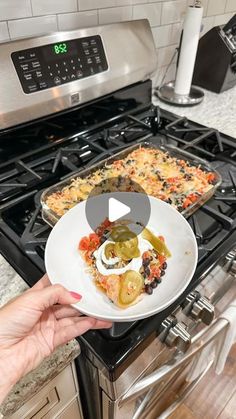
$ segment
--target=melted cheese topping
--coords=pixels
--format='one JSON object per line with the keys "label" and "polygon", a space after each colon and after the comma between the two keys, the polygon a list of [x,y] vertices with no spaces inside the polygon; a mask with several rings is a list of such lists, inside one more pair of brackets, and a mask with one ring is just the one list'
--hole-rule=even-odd
{"label": "melted cheese topping", "polygon": [[[106,165],[84,178],[78,177],[72,180],[70,184],[60,191],[50,194],[46,201],[47,206],[59,216],[62,216],[68,210],[78,203],[87,199],[93,188],[101,182],[113,178],[119,179],[122,175],[121,181],[110,185],[110,192],[117,191],[130,191],[129,179],[142,186],[147,194],[163,200],[169,203],[180,211],[190,205],[202,195],[208,192],[212,187],[210,179],[214,178],[214,174],[203,171],[200,167],[192,166],[186,161],[177,159],[162,151],[154,148],[141,147],[128,154],[126,158],[114,161],[111,165]],[[109,191],[101,189],[97,191],[98,194]],[[126,182],[122,181],[126,178]],[[190,199],[186,200],[189,196]]]}

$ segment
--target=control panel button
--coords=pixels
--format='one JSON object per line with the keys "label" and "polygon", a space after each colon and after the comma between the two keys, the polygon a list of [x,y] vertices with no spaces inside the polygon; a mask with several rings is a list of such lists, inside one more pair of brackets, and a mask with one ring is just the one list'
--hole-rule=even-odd
{"label": "control panel button", "polygon": [[39,88],[42,89],[49,87],[48,86],[46,82],[45,81],[41,81],[40,83],[39,81]]}
{"label": "control panel button", "polygon": [[101,63],[101,59],[100,56],[95,56],[95,61],[98,65],[99,64]]}
{"label": "control panel button", "polygon": [[83,41],[82,44],[83,48],[85,48],[89,47],[89,41]]}
{"label": "control panel button", "polygon": [[35,72],[36,78],[40,78],[44,76],[43,75],[41,71],[39,70]]}
{"label": "control panel button", "polygon": [[29,63],[23,63],[21,64],[20,65],[21,69],[24,71],[28,71],[29,69]]}
{"label": "control panel button", "polygon": [[59,76],[55,76],[57,77],[54,77],[54,83],[57,85],[61,84],[61,78]]}
{"label": "control panel button", "polygon": [[27,59],[27,57],[26,53],[20,53],[18,57],[19,62],[20,61],[23,61]]}
{"label": "control panel button", "polygon": [[32,80],[32,74],[30,73],[26,73],[28,74],[24,74],[24,79],[28,81]]}
{"label": "control panel button", "polygon": [[40,62],[38,61],[32,61],[32,65],[33,69],[35,69],[40,67]]}
{"label": "control panel button", "polygon": [[83,72],[80,70],[79,69],[76,73],[77,77],[79,78],[83,77]]}
{"label": "control panel button", "polygon": [[36,53],[34,52],[30,52],[29,55],[29,59],[33,59],[36,58]]}
{"label": "control panel button", "polygon": [[27,86],[30,93],[38,91],[37,90],[37,84],[35,83],[31,83],[33,84],[30,84]]}

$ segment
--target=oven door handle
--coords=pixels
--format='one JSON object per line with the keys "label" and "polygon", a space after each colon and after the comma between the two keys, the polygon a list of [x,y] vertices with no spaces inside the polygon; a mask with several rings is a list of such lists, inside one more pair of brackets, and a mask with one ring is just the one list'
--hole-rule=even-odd
{"label": "oven door handle", "polygon": [[125,395],[121,398],[121,402],[127,402],[143,393],[143,392],[148,390],[155,385],[156,385],[161,381],[166,378],[167,375],[173,373],[182,366],[190,362],[193,357],[201,351],[208,345],[215,340],[221,335],[226,332],[226,330],[229,325],[226,319],[220,319],[214,321],[211,326],[208,327],[199,332],[192,340],[192,344],[188,352],[184,356],[182,353],[178,352],[174,358],[164,365],[157,370],[142,379],[132,386]]}
{"label": "oven door handle", "polygon": [[167,419],[186,399],[205,376],[213,364],[214,362],[212,359],[200,375],[197,377],[190,383],[187,384],[181,396],[176,399],[173,403],[158,416],[158,419]]}

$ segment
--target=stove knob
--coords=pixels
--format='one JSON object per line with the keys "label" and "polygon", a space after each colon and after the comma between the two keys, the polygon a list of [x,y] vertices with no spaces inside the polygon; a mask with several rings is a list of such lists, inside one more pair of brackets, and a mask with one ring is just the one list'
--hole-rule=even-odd
{"label": "stove knob", "polygon": [[176,347],[182,352],[186,352],[190,346],[191,344],[191,338],[190,334],[186,331],[186,325],[183,323],[179,322],[178,323],[176,319],[172,317],[169,317],[163,321],[162,326],[162,331],[160,335],[160,340],[164,343],[169,347],[172,348]]}
{"label": "stove knob", "polygon": [[230,269],[230,273],[234,276],[235,276],[236,279],[236,258],[234,261],[233,259]]}
{"label": "stove knob", "polygon": [[187,296],[186,300],[184,304],[184,313],[195,320],[201,320],[204,324],[209,325],[211,324],[214,318],[214,314],[215,312],[214,307],[209,301],[206,297],[202,297],[199,292],[195,291]]}
{"label": "stove knob", "polygon": [[230,274],[233,274],[231,275],[236,276],[236,250],[231,250],[233,251],[229,252],[225,258],[224,270]]}

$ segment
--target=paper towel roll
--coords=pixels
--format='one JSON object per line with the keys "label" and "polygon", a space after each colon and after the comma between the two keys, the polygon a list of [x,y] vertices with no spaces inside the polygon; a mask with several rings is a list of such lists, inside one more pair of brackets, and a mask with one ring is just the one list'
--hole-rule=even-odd
{"label": "paper towel roll", "polygon": [[181,95],[188,95],[190,91],[192,80],[198,45],[201,28],[201,25],[203,13],[203,7],[199,7],[189,6],[187,12],[186,17],[184,23],[183,34],[178,67],[176,78],[175,87],[175,93]]}

